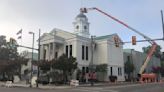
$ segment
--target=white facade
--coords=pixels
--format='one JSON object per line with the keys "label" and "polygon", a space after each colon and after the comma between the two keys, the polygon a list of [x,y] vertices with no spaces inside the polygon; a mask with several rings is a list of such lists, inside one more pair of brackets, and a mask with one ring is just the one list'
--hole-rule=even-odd
{"label": "white facade", "polygon": [[[74,57],[76,57],[78,64],[79,69],[84,70],[86,73],[88,70],[88,68],[91,63],[92,54],[91,49],[91,39],[89,36],[89,23],[87,17],[82,13],[81,13],[75,18],[75,22],[73,23],[74,27],[74,33],[67,32],[60,29],[55,28],[49,33],[45,33],[41,36],[40,40],[41,44],[41,48],[40,53],[41,59],[50,60],[54,59],[52,58],[57,58],[64,53],[68,55],[68,57],[72,55]],[[111,34],[113,35],[108,35],[104,36],[96,37],[94,39],[95,44],[93,54],[93,64],[97,64],[95,65],[102,64],[108,64],[108,72],[104,80],[108,81],[109,80],[108,78],[111,74],[116,76],[118,77],[118,81],[124,81],[124,68],[123,54],[123,50],[122,46],[116,47],[115,46],[113,38],[115,36],[117,36],[117,34]],[[118,72],[119,70],[119,74]]]}

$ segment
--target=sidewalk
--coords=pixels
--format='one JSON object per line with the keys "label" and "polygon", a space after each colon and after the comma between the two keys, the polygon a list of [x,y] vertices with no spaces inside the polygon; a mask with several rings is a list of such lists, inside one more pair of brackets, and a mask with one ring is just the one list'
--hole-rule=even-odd
{"label": "sidewalk", "polygon": [[[46,85],[39,84],[39,87],[38,88],[42,89],[60,89],[73,88],[71,86],[67,85],[62,85],[58,86],[54,85],[48,85],[50,84]],[[20,83],[12,83],[10,87],[16,87],[21,88],[19,87],[24,88],[29,88],[30,86],[30,84]],[[6,84],[6,82],[0,82],[0,86],[3,87],[7,87]],[[35,84],[32,88],[37,88],[36,86]]]}
{"label": "sidewalk", "polygon": [[[114,83],[108,82],[103,82],[101,83],[94,83],[94,85],[95,87],[100,86],[113,86],[126,85],[134,84],[138,84],[140,82],[118,82]],[[88,84],[80,84],[79,87],[87,87],[91,86],[92,87],[90,83],[86,83]]]}
{"label": "sidewalk", "polygon": [[[108,86],[115,86],[126,85],[135,84],[139,84],[137,82],[133,83],[135,82],[119,82],[115,83],[107,82],[103,82],[101,83],[94,83],[94,85],[92,86],[91,85],[90,83],[81,84],[78,86],[76,87],[95,87]],[[58,86],[50,84],[46,85],[39,84],[39,87],[37,88],[44,89],[64,89],[73,88],[76,86],[64,85],[56,85]],[[27,88],[31,85],[27,84],[13,83],[12,83],[12,87],[23,87]],[[5,82],[0,82],[0,86],[5,86]],[[36,84],[35,86],[32,87],[35,88],[36,88]]]}
{"label": "sidewalk", "polygon": [[[27,84],[17,83],[13,83],[12,82],[11,87],[29,87],[31,85]],[[0,86],[2,87],[6,87],[6,82],[0,82]]]}
{"label": "sidewalk", "polygon": [[40,84],[38,88],[43,89],[65,89],[72,88],[72,86],[68,85],[63,85],[59,86],[53,85],[44,85]]}
{"label": "sidewalk", "polygon": [[[103,82],[101,83],[94,83],[94,85],[92,86],[91,85],[90,83],[80,84],[81,85],[75,87],[96,87],[107,86],[114,86],[127,85],[134,84],[138,84],[138,82],[133,83],[135,82],[121,82],[113,83],[107,82]],[[57,86],[55,85],[41,85],[40,83],[39,88],[44,89],[63,89],[72,88],[76,88],[74,87],[76,86],[64,85]]]}

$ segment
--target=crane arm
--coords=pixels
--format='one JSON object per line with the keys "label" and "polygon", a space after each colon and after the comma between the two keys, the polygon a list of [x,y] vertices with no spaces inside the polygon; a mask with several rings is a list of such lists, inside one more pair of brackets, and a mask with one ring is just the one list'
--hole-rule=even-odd
{"label": "crane arm", "polygon": [[142,66],[140,69],[139,74],[142,74],[143,73],[145,69],[153,54],[156,49],[157,45],[155,41],[152,40],[152,39],[145,35],[140,32],[132,27],[128,25],[122,21],[112,16],[105,12],[104,12],[101,10],[95,7],[91,8],[82,8],[79,10],[83,13],[86,13],[90,10],[95,10],[103,14],[117,22],[121,24],[129,29],[134,32],[140,35],[147,40],[148,40],[149,43],[153,45],[152,46],[148,53],[143,65]]}
{"label": "crane arm", "polygon": [[145,38],[145,39],[149,41],[149,43],[153,44],[154,43],[151,38],[148,37],[135,29],[128,25],[122,21],[118,19],[113,16],[110,15],[105,12],[104,12],[101,10],[95,7],[91,8],[82,8],[81,9],[80,8],[81,12],[86,13],[91,10],[95,10],[103,14],[117,22],[121,24],[134,32],[140,35]]}
{"label": "crane arm", "polygon": [[142,74],[144,71],[146,67],[152,56],[156,49],[157,45],[158,44],[153,44],[148,53],[143,65],[142,65],[140,69],[139,74]]}

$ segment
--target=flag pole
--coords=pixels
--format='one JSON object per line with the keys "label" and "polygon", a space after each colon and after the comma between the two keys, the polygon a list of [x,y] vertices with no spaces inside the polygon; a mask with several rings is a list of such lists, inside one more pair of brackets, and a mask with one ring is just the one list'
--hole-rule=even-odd
{"label": "flag pole", "polygon": [[163,35],[163,41],[164,39],[164,24],[163,15],[163,11],[161,9],[161,15],[162,23]]}
{"label": "flag pole", "polygon": [[[21,30],[21,47],[22,45],[22,28]],[[20,48],[20,54],[22,52],[22,48]]]}
{"label": "flag pole", "polygon": [[[21,34],[21,46],[22,44],[22,38],[23,40],[22,34],[23,32]],[[24,31],[22,29],[20,30]]]}
{"label": "flag pole", "polygon": [[[17,33],[16,35],[18,35],[18,38],[16,39],[20,39],[20,43],[22,46],[22,29],[20,29]],[[19,51],[21,52],[22,51],[20,47]],[[19,35],[20,35],[20,36],[19,37]]]}

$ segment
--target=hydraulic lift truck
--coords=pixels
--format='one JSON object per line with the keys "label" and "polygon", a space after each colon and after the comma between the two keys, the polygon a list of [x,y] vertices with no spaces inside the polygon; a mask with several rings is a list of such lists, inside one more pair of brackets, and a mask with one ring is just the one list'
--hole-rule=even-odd
{"label": "hydraulic lift truck", "polygon": [[101,10],[95,7],[91,8],[82,8],[79,10],[83,13],[86,13],[91,10],[95,10],[110,18],[126,27],[132,31],[140,35],[152,45],[150,49],[144,62],[144,63],[140,69],[139,74],[138,74],[140,78],[140,82],[143,83],[145,81],[155,82],[157,78],[157,75],[154,73],[144,73],[145,68],[146,68],[148,63],[152,57],[152,56],[155,51],[157,47],[157,43],[153,40],[147,36],[135,29],[128,25],[122,21],[112,16],[105,12],[104,12]]}

